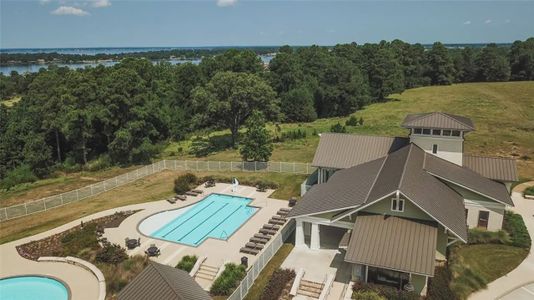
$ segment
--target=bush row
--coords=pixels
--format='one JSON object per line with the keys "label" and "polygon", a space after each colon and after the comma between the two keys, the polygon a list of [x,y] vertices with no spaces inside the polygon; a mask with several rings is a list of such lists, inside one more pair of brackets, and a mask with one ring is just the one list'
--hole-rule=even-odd
{"label": "bush row", "polygon": [[194,266],[197,261],[198,257],[194,255],[185,255],[176,266],[176,268],[183,270],[187,272],[190,272]]}
{"label": "bush row", "polygon": [[525,248],[530,248],[531,244],[531,239],[523,219],[521,215],[514,213],[510,211],[506,211],[504,217],[503,228],[509,233],[511,241],[511,245],[513,246]]}
{"label": "bush row", "polygon": [[227,296],[231,294],[239,284],[241,280],[245,277],[246,273],[246,268],[242,265],[237,265],[233,263],[229,263],[225,265],[225,269],[220,275],[213,283],[210,289],[210,293],[215,296]]}
{"label": "bush row", "polygon": [[281,295],[283,291],[287,284],[293,281],[296,276],[295,271],[290,269],[282,269],[278,268],[280,269],[275,270],[272,275],[269,281],[265,287],[261,295],[260,300],[265,300],[278,299]]}

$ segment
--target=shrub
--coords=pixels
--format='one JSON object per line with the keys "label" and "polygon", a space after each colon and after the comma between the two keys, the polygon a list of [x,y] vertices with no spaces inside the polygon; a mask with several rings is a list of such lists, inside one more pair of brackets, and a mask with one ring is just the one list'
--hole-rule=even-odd
{"label": "shrub", "polygon": [[354,292],[352,296],[352,299],[361,300],[385,300],[387,299],[382,296],[380,296],[377,292],[371,291],[356,291],[358,292]]}
{"label": "shrub", "polygon": [[525,248],[530,248],[531,244],[531,239],[528,232],[523,219],[521,215],[514,213],[510,211],[505,211],[503,226],[503,229],[509,233],[511,240],[511,245],[513,246]]}
{"label": "shrub", "polygon": [[8,190],[17,185],[24,183],[33,182],[37,180],[37,178],[31,170],[30,166],[26,165],[22,165],[12,170],[7,172],[6,177],[0,182],[0,186],[4,189]]}
{"label": "shrub", "polygon": [[193,255],[185,255],[176,266],[176,268],[183,270],[187,272],[190,272],[194,266],[198,258],[197,256]]}
{"label": "shrub", "polygon": [[83,226],[80,230],[76,230],[71,232],[67,234],[61,239],[61,243],[63,248],[63,252],[61,256],[77,256],[82,250],[90,248],[94,250],[99,248],[96,232],[97,223],[88,223]]}
{"label": "shrub", "polygon": [[283,291],[285,287],[288,283],[293,281],[296,276],[294,270],[288,269],[282,269],[278,268],[280,269],[275,270],[272,275],[269,281],[265,287],[261,295],[260,300],[265,300],[278,299]]}
{"label": "shrub", "polygon": [[229,263],[225,265],[224,271],[220,275],[213,283],[210,289],[210,294],[217,296],[225,296],[230,295],[239,284],[241,280],[245,277],[246,273],[246,268],[242,265],[237,265],[233,263]]}
{"label": "shrub", "polygon": [[346,127],[341,125],[339,122],[336,124],[331,126],[330,131],[334,133],[346,133]]}
{"label": "shrub", "polygon": [[527,188],[526,188],[524,192],[524,195],[527,195],[534,196],[534,186],[532,186]]}
{"label": "shrub", "polygon": [[293,130],[286,132],[284,132],[282,133],[280,141],[291,140],[303,139],[307,137],[307,135],[306,130],[302,130],[298,129],[297,130]]}
{"label": "shrub", "polygon": [[450,287],[451,278],[451,274],[450,270],[446,267],[436,267],[434,277],[430,278],[429,281],[428,291],[427,295],[428,299],[433,300],[454,300],[458,298],[456,296]]}
{"label": "shrub", "polygon": [[363,117],[360,117],[359,121],[359,125],[362,126],[363,126],[364,122]]}
{"label": "shrub", "polygon": [[109,155],[101,155],[96,159],[89,162],[85,165],[85,169],[89,171],[96,171],[108,168],[112,165],[111,159],[110,159]]}
{"label": "shrub", "polygon": [[469,244],[484,244],[488,243],[503,244],[510,244],[510,238],[506,231],[500,230],[496,232],[489,231],[482,229],[469,229],[468,240]]}
{"label": "shrub", "polygon": [[345,123],[346,126],[357,126],[359,124],[358,120],[355,116],[351,116]]}
{"label": "shrub", "polygon": [[116,265],[124,261],[128,258],[125,249],[116,244],[112,244],[106,243],[104,247],[99,250],[96,255],[96,261],[98,262],[111,264]]}
{"label": "shrub", "polygon": [[196,185],[198,181],[198,179],[195,174],[189,173],[187,173],[182,175],[175,179],[174,184],[174,189],[175,193],[180,194],[182,194],[186,192]]}

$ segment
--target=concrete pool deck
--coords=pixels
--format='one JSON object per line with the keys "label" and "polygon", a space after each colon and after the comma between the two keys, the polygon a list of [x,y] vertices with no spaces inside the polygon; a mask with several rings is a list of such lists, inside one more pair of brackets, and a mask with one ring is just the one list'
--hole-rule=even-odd
{"label": "concrete pool deck", "polygon": [[[111,241],[124,247],[124,239],[141,237],[141,247],[128,251],[129,255],[144,255],[144,251],[152,244],[156,244],[161,250],[161,256],[152,259],[158,262],[173,266],[185,255],[190,254],[207,257],[206,261],[207,265],[220,266],[225,262],[232,262],[239,263],[242,256],[248,256],[250,266],[255,260],[257,256],[239,253],[239,249],[282,207],[287,207],[288,202],[267,197],[274,191],[257,192],[255,188],[246,186],[239,186],[235,193],[231,191],[231,185],[219,183],[213,188],[198,187],[204,191],[202,195],[195,197],[188,196],[186,201],[171,204],[165,200],[131,205],[111,209],[96,213],[76,220],[39,234],[0,245],[0,278],[25,275],[41,275],[54,277],[66,282],[71,292],[72,300],[93,300],[98,299],[99,291],[99,283],[94,275],[84,268],[69,264],[57,262],[38,262],[26,259],[20,256],[16,250],[16,246],[63,232],[84,222],[110,215],[120,211],[136,210],[140,211],[124,220],[119,227],[105,229],[104,237]],[[226,241],[221,240],[209,239],[197,247],[192,247],[155,239],[143,236],[137,229],[139,222],[146,217],[155,213],[187,206],[196,203],[210,193],[219,193],[247,197],[255,199],[249,204],[260,208],[257,213],[245,223]]]}

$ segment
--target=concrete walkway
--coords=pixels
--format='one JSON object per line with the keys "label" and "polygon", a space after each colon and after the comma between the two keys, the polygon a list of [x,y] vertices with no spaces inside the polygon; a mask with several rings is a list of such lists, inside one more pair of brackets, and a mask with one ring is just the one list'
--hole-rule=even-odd
{"label": "concrete walkway", "polygon": [[[509,295],[517,290],[530,283],[534,280],[534,247],[531,247],[530,252],[526,259],[515,269],[506,275],[488,284],[486,289],[473,294],[468,298],[472,300],[505,299],[510,299]],[[530,200],[526,199],[522,196],[522,192],[526,187],[534,185],[534,181],[521,184],[515,187],[512,194],[512,199],[514,203],[515,207],[510,209],[515,212],[522,215],[532,240],[534,240],[534,200]],[[534,299],[534,294],[530,298],[528,299]]]}

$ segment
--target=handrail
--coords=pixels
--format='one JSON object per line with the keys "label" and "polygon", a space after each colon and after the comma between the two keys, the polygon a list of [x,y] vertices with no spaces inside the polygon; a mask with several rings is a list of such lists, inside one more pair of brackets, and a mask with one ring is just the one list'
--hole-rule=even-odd
{"label": "handrail", "polygon": [[291,296],[296,296],[300,285],[300,283],[305,273],[305,270],[302,268],[300,268],[296,275],[295,279],[291,288],[290,293]]}
{"label": "handrail", "polygon": [[335,274],[329,274],[326,279],[324,284],[323,288],[319,297],[319,300],[323,300],[327,299],[328,295],[330,294],[330,290],[333,284],[335,278]]}

